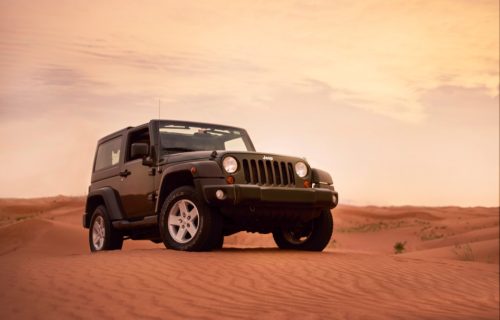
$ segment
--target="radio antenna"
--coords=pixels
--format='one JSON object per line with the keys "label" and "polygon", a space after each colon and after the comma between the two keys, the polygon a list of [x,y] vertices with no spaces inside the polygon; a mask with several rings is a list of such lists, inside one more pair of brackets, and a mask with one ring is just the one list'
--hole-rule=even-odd
{"label": "radio antenna", "polygon": [[158,102],[158,130],[157,143],[158,147],[157,158],[157,165],[159,165],[160,159],[161,147],[162,149],[161,142],[160,130],[161,112],[161,100],[159,97]]}

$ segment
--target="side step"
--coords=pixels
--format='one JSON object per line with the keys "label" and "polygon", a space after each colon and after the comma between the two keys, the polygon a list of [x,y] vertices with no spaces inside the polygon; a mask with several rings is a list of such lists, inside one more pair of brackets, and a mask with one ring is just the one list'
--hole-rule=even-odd
{"label": "side step", "polygon": [[147,216],[145,217],[141,220],[135,221],[121,220],[113,221],[112,224],[114,228],[121,230],[133,229],[138,228],[152,227],[157,225],[157,221],[158,217],[157,215],[152,215],[154,216]]}

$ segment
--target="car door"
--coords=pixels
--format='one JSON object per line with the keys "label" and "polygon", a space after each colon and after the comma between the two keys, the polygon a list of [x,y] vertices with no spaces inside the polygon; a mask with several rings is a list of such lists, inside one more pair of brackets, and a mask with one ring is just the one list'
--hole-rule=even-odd
{"label": "car door", "polygon": [[154,183],[154,179],[153,172],[151,167],[143,164],[143,158],[137,158],[135,159],[131,157],[131,145],[134,143],[147,143],[150,147],[150,134],[148,124],[134,129],[127,134],[127,140],[125,148],[124,162],[121,168],[120,176],[121,176],[120,194],[124,211],[127,218],[131,219],[138,218],[154,214],[154,203],[153,199]]}

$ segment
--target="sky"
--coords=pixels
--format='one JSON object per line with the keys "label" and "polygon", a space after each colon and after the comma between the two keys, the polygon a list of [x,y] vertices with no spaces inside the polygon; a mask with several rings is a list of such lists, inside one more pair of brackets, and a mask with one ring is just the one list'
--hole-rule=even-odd
{"label": "sky", "polygon": [[56,195],[84,195],[88,188],[96,142],[102,136],[127,126],[138,125],[158,117],[158,101],[161,101],[161,118],[210,122],[247,128],[258,151],[306,157],[311,165],[331,172],[342,203],[360,205],[499,206],[499,1],[440,0],[436,1],[284,1],[104,1],[0,0],[0,163],[2,167],[0,197],[32,197]]}

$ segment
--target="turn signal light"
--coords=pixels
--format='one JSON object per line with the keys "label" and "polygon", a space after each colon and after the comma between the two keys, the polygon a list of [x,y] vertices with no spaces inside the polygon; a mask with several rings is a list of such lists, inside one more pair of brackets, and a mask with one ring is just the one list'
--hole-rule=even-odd
{"label": "turn signal light", "polygon": [[304,180],[304,188],[310,188],[311,186],[310,182],[308,180]]}
{"label": "turn signal light", "polygon": [[190,171],[193,175],[196,174],[197,170],[196,167],[192,166],[194,167],[191,167]]}
{"label": "turn signal light", "polygon": [[235,180],[233,176],[230,176],[226,177],[226,180],[227,184],[234,184],[235,182]]}

